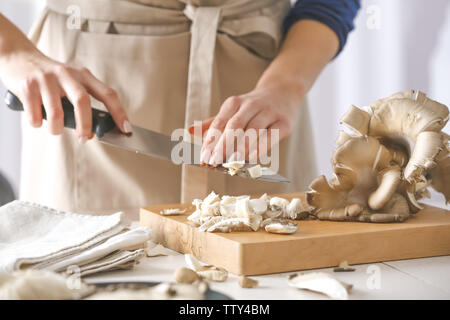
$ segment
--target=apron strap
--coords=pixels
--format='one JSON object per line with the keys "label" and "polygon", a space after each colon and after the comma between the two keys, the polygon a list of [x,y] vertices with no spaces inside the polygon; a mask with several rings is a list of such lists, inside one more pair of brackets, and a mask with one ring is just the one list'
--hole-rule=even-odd
{"label": "apron strap", "polygon": [[[191,28],[191,35],[188,82],[185,117],[185,128],[189,127],[194,121],[203,120],[211,116],[212,72],[213,74],[214,55],[217,31],[221,17],[221,7],[199,7],[195,8],[188,4],[183,12],[193,21]],[[198,197],[202,198],[205,197],[209,190],[209,180],[211,175],[208,170],[187,165],[182,165],[182,172],[181,195],[181,202],[189,202]],[[195,157],[196,162],[199,157]],[[225,180],[221,181],[224,185]]]}

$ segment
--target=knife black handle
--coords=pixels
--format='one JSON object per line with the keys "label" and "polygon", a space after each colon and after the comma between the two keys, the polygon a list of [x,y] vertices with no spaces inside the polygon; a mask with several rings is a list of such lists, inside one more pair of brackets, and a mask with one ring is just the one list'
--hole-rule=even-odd
{"label": "knife black handle", "polygon": [[[92,131],[100,138],[107,132],[113,129],[116,125],[111,115],[107,112],[92,108]],[[64,113],[64,127],[75,129],[76,128],[76,124],[74,112],[74,107],[72,103],[64,96],[61,100],[62,104],[62,108]],[[17,111],[24,111],[23,106],[21,102],[14,94],[7,90],[5,97],[5,102],[8,107],[12,110]],[[46,112],[44,106],[42,106],[42,113],[43,119],[46,119]]]}

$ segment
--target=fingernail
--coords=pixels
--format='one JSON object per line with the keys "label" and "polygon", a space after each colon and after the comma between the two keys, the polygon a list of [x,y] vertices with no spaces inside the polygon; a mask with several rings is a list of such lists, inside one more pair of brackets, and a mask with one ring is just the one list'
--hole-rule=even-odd
{"label": "fingernail", "polygon": [[78,139],[81,144],[85,144],[87,142],[88,138],[89,137],[83,136],[79,137]]}
{"label": "fingernail", "polygon": [[215,166],[221,164],[222,164],[222,159],[220,154],[218,153],[220,152],[215,151],[210,159],[209,164]]}
{"label": "fingernail", "polygon": [[123,126],[125,133],[132,133],[132,127],[129,122],[130,121],[126,120],[123,122]]}
{"label": "fingernail", "polygon": [[205,163],[207,164],[210,158],[210,153],[208,149],[206,149],[202,151],[200,157],[200,161],[201,163]]}

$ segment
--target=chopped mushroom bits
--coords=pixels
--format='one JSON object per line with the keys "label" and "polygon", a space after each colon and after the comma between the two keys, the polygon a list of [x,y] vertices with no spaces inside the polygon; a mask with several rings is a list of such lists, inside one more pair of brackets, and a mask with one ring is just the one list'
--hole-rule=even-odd
{"label": "chopped mushroom bits", "polygon": [[172,215],[178,215],[182,214],[186,212],[186,209],[180,210],[182,209],[176,208],[173,208],[169,209],[164,209],[160,211],[160,214],[163,215],[167,216]]}
{"label": "chopped mushroom bits", "polygon": [[[270,222],[273,224],[264,230],[269,232],[283,234],[290,234],[295,232],[298,228],[297,224],[288,222],[286,219],[305,219],[308,215],[306,211],[310,208],[303,207],[300,199],[295,198],[290,201],[286,199],[278,197],[270,197],[265,194],[259,198],[253,199],[246,195],[234,197],[232,196],[226,196],[221,197],[212,191],[204,200],[195,199],[193,203],[197,209],[187,219],[194,223],[201,231],[210,232],[253,231],[257,231],[261,228],[266,227]],[[266,220],[278,218],[277,222]],[[263,221],[267,222],[262,225]]]}

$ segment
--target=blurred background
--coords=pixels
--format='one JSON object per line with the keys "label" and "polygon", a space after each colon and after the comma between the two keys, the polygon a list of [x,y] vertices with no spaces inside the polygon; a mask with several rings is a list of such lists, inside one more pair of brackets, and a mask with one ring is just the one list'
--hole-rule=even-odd
{"label": "blurred background", "polygon": [[[373,101],[399,91],[418,89],[424,92],[433,99],[450,106],[450,0],[362,0],[362,6],[355,21],[355,29],[350,35],[345,49],[322,73],[308,96],[314,133],[315,150],[305,150],[305,152],[316,152],[319,172],[329,175],[331,171],[330,161],[339,127],[339,119],[346,112],[350,105],[363,106]],[[0,102],[0,171],[10,182],[18,196],[20,170],[20,120],[18,114],[10,111]],[[45,0],[0,0],[0,11],[23,30],[27,32],[45,4]],[[430,202],[444,204],[442,196],[433,193]],[[0,96],[4,96],[5,89],[0,83]],[[446,125],[445,131],[450,134],[450,126]]]}

